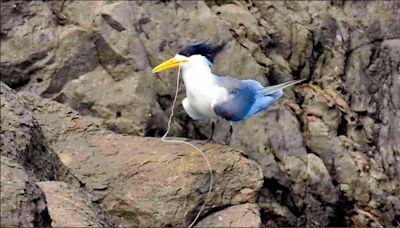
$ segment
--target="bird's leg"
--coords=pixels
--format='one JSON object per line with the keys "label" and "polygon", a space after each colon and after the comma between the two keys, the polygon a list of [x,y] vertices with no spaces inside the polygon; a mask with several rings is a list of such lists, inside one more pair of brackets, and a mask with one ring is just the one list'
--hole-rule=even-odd
{"label": "bird's leg", "polygon": [[229,146],[231,143],[231,142],[233,131],[233,127],[231,124],[230,127],[229,134],[230,132],[229,136],[230,135],[228,143]]}
{"label": "bird's leg", "polygon": [[213,135],[215,128],[215,123],[216,122],[212,121],[211,129],[211,133],[209,139],[206,141],[209,142],[213,141]]}

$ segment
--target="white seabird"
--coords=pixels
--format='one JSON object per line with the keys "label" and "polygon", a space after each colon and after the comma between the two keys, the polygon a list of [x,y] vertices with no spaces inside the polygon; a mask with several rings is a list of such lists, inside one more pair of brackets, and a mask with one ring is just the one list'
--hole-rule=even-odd
{"label": "white seabird", "polygon": [[283,94],[283,89],[300,82],[304,80],[295,80],[272,86],[268,86],[264,87],[260,82],[253,80],[241,80],[228,76],[219,76],[212,73],[211,68],[215,53],[215,49],[204,43],[197,43],[199,44],[188,45],[172,58],[162,63],[153,69],[153,73],[157,73],[164,70],[181,67],[187,97],[183,99],[182,104],[187,114],[194,120],[212,120],[212,125],[211,138],[215,127],[214,122],[219,119],[227,120],[231,125],[230,130],[232,134],[232,125],[240,121],[244,120],[267,108],[281,98]]}

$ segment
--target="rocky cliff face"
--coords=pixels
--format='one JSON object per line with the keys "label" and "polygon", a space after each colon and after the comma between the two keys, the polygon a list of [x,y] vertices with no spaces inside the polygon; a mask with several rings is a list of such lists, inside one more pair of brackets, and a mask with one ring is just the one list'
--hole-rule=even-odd
{"label": "rocky cliff face", "polygon": [[[212,162],[216,184],[199,226],[246,226],[238,217],[247,218],[251,226],[400,226],[400,34],[399,1],[348,2],[339,0],[317,2],[289,1],[204,1],[76,1],[32,2],[6,1],[1,3],[1,82],[1,149],[2,161],[1,192],[9,201],[2,208],[2,225],[56,225],[68,221],[59,214],[81,213],[70,225],[179,226],[188,225],[204,200],[209,177],[203,160],[184,146],[162,144],[157,138],[165,132],[175,87],[175,71],[156,76],[151,74],[151,68],[173,55],[183,46],[191,42],[206,41],[221,47],[213,66],[214,73],[258,80],[266,85],[301,78],[308,79],[305,83],[286,91],[283,99],[268,110],[236,126],[229,147],[213,144],[202,145]],[[208,123],[192,121],[178,105],[172,127],[171,135],[203,141],[210,132]],[[215,139],[220,145],[228,142],[228,125],[222,122],[217,124]],[[74,199],[87,213],[79,212],[60,200],[55,192],[62,192],[62,197]],[[182,84],[177,98],[182,100],[186,94]]]}

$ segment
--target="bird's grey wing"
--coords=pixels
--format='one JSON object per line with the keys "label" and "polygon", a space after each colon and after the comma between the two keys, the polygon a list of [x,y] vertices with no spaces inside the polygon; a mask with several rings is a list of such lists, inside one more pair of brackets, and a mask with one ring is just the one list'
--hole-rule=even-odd
{"label": "bird's grey wing", "polygon": [[[248,80],[242,81],[235,78],[229,77],[221,77],[217,84],[227,90],[228,94],[226,98],[219,100],[215,101],[212,108],[217,115],[229,121],[239,121],[244,119],[246,115],[249,111],[256,100],[256,94],[260,86],[258,82],[252,80]],[[252,82],[245,82],[250,81]]]}

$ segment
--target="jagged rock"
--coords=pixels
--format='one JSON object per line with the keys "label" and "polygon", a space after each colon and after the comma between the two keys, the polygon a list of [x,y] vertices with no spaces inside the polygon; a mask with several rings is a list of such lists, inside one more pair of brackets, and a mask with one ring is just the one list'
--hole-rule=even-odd
{"label": "jagged rock", "polygon": [[[354,2],[343,4],[343,11],[346,16],[345,18],[348,23],[347,27],[349,35],[349,48],[353,50],[363,45],[372,43],[375,41],[397,38],[400,36],[400,19],[397,17],[395,12],[400,8],[399,2],[377,2],[379,1],[368,4],[365,2]],[[364,12],[374,12],[366,17]]]}
{"label": "jagged rock", "polygon": [[[400,39],[394,39],[363,46],[354,51],[349,58],[349,63],[345,78],[346,89],[351,95],[350,106],[357,114],[352,123],[348,125],[347,134],[348,139],[343,143],[349,152],[358,170],[358,177],[350,188],[344,191],[352,198],[356,198],[358,206],[372,213],[381,218],[375,221],[368,214],[357,212],[358,216],[353,221],[357,224],[364,225],[369,224],[368,220],[374,223],[381,223],[385,226],[389,226],[391,220],[394,225],[398,219],[395,214],[400,214],[400,178],[399,154],[400,136],[400,117],[398,113],[400,109],[400,72],[398,66],[400,62]],[[359,218],[367,216],[367,219]],[[375,136],[367,136],[371,134]]]}
{"label": "jagged rock", "polygon": [[[300,226],[302,220],[326,227],[329,223],[330,219],[335,219],[331,215],[334,209],[331,205],[337,203],[339,199],[339,193],[336,187],[332,184],[332,180],[324,165],[320,159],[309,155],[306,150],[300,131],[300,127],[298,121],[288,107],[281,107],[282,104],[270,108],[269,110],[239,125],[235,129],[235,133],[233,141],[234,145],[241,147],[246,151],[248,156],[258,162],[262,168],[265,179],[265,186],[272,193],[264,197],[260,202],[261,210],[266,211],[266,214],[274,215],[285,216],[286,222],[276,221],[278,226],[282,226],[287,223],[293,226]],[[313,206],[320,214],[305,211],[301,214],[296,214],[298,220],[289,217],[294,211],[298,211],[314,203],[313,195],[319,195],[318,202],[323,202],[324,206],[315,204]],[[289,106],[291,101],[286,101],[286,103],[282,102],[284,106]],[[273,199],[265,199],[269,197],[278,197],[277,202]],[[276,203],[272,205],[266,202],[273,202]],[[280,203],[286,206],[275,205]],[[327,214],[332,217],[326,218]],[[270,218],[266,217],[263,219],[267,220]],[[314,223],[310,221],[318,221]]]}
{"label": "jagged rock", "polygon": [[262,227],[262,223],[260,218],[259,209],[256,204],[241,204],[239,205],[232,206],[212,214],[201,220],[195,227]]}
{"label": "jagged rock", "polygon": [[107,220],[101,217],[101,211],[93,205],[89,195],[63,182],[47,181],[42,182],[37,182],[37,184],[44,193],[46,199],[47,207],[51,220],[51,227],[88,227],[92,226],[97,227],[113,226]]}
{"label": "jagged rock", "polygon": [[[129,77],[116,83],[103,67],[98,67],[93,71],[83,75],[67,84],[61,93],[60,98],[74,108],[84,114],[90,114],[104,119],[104,122],[108,127],[116,132],[127,133],[138,135],[143,135],[148,120],[142,116],[150,117],[150,109],[153,102],[149,91],[145,92],[139,92],[147,86],[141,84],[140,79],[130,78]],[[137,87],[137,93],[131,93]]]}

